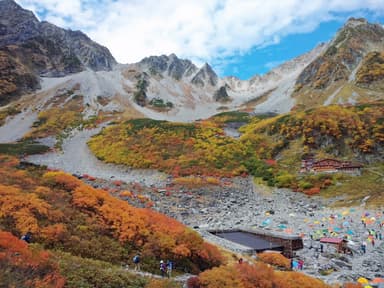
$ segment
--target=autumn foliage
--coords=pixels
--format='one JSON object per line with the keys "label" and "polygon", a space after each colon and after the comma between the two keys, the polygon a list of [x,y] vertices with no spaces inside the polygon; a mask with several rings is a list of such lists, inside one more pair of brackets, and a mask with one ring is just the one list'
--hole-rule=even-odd
{"label": "autumn foliage", "polygon": [[176,177],[186,175],[216,175],[229,176],[239,174],[245,170],[239,163],[245,156],[246,151],[241,143],[230,137],[225,136],[223,130],[213,122],[207,121],[192,124],[184,123],[175,123],[145,119],[134,119],[122,124],[108,127],[99,134],[91,139],[88,144],[97,157],[108,162],[127,165],[136,168],[155,168],[172,174]]}
{"label": "autumn foliage", "polygon": [[274,266],[280,268],[289,269],[290,267],[290,260],[279,253],[262,253],[258,254],[258,259],[263,262]]}
{"label": "autumn foliage", "polygon": [[[242,115],[225,114],[194,123],[174,123],[145,119],[136,119],[108,127],[90,140],[88,144],[97,157],[104,161],[119,164],[123,164],[136,168],[153,168],[172,174],[176,183],[188,186],[206,185],[207,176],[220,176],[251,175],[261,178],[266,184],[292,188],[310,195],[318,194],[322,188],[329,186],[323,179],[303,179],[300,184],[297,176],[301,159],[310,153],[321,159],[326,157],[353,161],[357,162],[367,156],[379,158],[384,141],[384,103],[365,103],[354,106],[331,105],[305,111],[299,111],[273,117],[246,117]],[[242,134],[238,139],[227,136],[224,132],[223,125],[235,119],[244,119],[246,124],[239,129]],[[284,155],[291,151],[292,156]]]}
{"label": "autumn foliage", "polygon": [[252,264],[245,262],[241,264],[221,266],[205,271],[199,275],[199,280],[194,280],[190,287],[228,288],[236,287],[241,288],[314,288],[328,288],[330,287],[319,280],[297,272],[287,272],[275,271],[270,267],[260,262]]}
{"label": "autumn foliage", "polygon": [[33,247],[28,247],[28,244],[24,241],[20,240],[10,233],[8,232],[0,231],[0,271],[1,287],[20,287],[53,288],[59,288],[64,287],[65,279],[60,275],[58,267],[50,253]]}
{"label": "autumn foliage", "polygon": [[202,238],[195,232],[173,219],[149,209],[141,209],[133,207],[126,202],[113,197],[103,190],[92,188],[73,176],[60,171],[47,171],[37,168],[23,170],[17,169],[17,161],[10,157],[0,156],[1,167],[0,172],[0,226],[16,235],[21,235],[28,231],[32,232],[34,241],[41,243],[47,248],[56,248],[83,257],[97,259],[117,264],[130,261],[132,255],[140,250],[145,260],[144,266],[157,272],[158,259],[171,259],[178,263],[183,263],[181,268],[196,272],[221,264],[222,258],[217,248],[204,242]]}

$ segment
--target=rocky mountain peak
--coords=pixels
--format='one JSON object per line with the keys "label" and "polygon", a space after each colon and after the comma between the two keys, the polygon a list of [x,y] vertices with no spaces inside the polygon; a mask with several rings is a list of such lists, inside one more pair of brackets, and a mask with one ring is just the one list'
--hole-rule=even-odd
{"label": "rocky mountain peak", "polygon": [[334,38],[329,44],[324,53],[307,66],[298,78],[297,83],[298,87],[310,87],[316,89],[325,89],[339,81],[347,81],[351,79],[350,75],[356,69],[363,58],[369,53],[375,51],[384,51],[384,29],[382,25],[369,23],[366,19],[360,18],[350,18],[343,27],[339,30]]}
{"label": "rocky mountain peak", "polygon": [[212,68],[208,63],[205,63],[196,74],[191,81],[191,83],[192,83],[199,86],[204,86],[207,84],[211,86],[216,86],[218,82],[218,77],[217,75]]}
{"label": "rocky mountain peak", "polygon": [[352,17],[348,19],[344,26],[347,27],[355,27],[361,25],[368,24],[368,21],[364,18],[356,18]]}
{"label": "rocky mountain peak", "polygon": [[[12,0],[2,0],[0,3],[0,48],[10,45],[17,45],[19,50],[14,53],[23,54],[39,54],[35,58],[47,58],[43,60],[39,59],[38,65],[32,64],[33,68],[40,74],[51,76],[61,76],[89,68],[96,71],[103,70],[111,70],[113,66],[117,63],[111,54],[108,49],[94,42],[83,33],[79,31],[66,30],[59,27],[46,21],[40,22],[31,11],[24,9]],[[69,70],[67,66],[70,66]]]}
{"label": "rocky mountain peak", "polygon": [[11,0],[0,0],[0,47],[11,44],[17,44],[23,42],[32,37],[36,37],[39,33],[38,28],[39,21],[35,16],[32,11],[27,10],[18,5],[15,1]]}
{"label": "rocky mountain peak", "polygon": [[145,69],[149,70],[150,73],[155,74],[165,74],[177,80],[179,80],[184,77],[188,77],[195,72],[198,68],[189,60],[179,58],[173,53],[168,56],[164,55],[158,56],[153,56],[147,57],[140,61],[139,64],[141,66]]}

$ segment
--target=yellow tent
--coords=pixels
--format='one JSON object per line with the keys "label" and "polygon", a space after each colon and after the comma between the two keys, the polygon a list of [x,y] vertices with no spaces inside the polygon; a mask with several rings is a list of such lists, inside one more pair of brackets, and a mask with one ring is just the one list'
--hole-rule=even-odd
{"label": "yellow tent", "polygon": [[357,282],[361,284],[369,284],[369,280],[365,279],[367,278],[361,277],[359,278],[358,278]]}

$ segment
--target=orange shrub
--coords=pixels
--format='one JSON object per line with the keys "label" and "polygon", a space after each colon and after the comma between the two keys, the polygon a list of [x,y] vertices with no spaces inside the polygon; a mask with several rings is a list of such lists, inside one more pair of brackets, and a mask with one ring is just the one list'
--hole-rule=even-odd
{"label": "orange shrub", "polygon": [[242,288],[246,288],[242,284],[237,270],[232,266],[220,266],[203,272],[199,276],[200,287],[215,288],[235,288],[233,287]]}
{"label": "orange shrub", "polygon": [[282,272],[277,271],[275,274],[275,282],[276,288],[311,288],[315,287],[318,288],[329,288],[331,287],[320,280],[298,272]]}
{"label": "orange shrub", "polygon": [[173,180],[175,184],[183,185],[189,187],[198,187],[204,185],[206,185],[205,184],[202,178],[198,177],[177,177],[179,178],[174,178],[174,180]]}
{"label": "orange shrub", "polygon": [[[95,189],[69,174],[63,172],[39,170],[34,169],[21,171],[30,184],[29,189],[21,189],[17,186],[8,185],[6,181],[0,185],[0,226],[19,235],[29,231],[33,233],[32,241],[37,241],[47,247],[62,250],[86,257],[118,263],[125,260],[128,249],[133,248],[139,250],[149,259],[153,269],[157,268],[154,259],[158,258],[177,259],[183,262],[184,267],[197,272],[221,264],[221,256],[217,249],[206,244],[198,233],[177,221],[151,209],[138,209],[126,202],[111,196],[108,192],[101,189]],[[14,172],[20,170],[16,167],[3,165],[0,169],[0,179],[11,179]],[[146,197],[140,194],[137,198],[149,207],[154,204]],[[130,191],[125,191],[121,195],[131,195]]]}
{"label": "orange shrub", "polygon": [[206,183],[212,185],[218,185],[220,184],[220,180],[218,178],[212,177],[207,177],[206,179]]}
{"label": "orange shrub", "polygon": [[315,195],[320,193],[320,188],[318,187],[314,187],[309,189],[304,190],[304,193],[307,195],[312,196],[310,195]]}
{"label": "orange shrub", "polygon": [[264,264],[259,262],[253,265],[251,265],[246,262],[236,265],[239,274],[243,284],[245,288],[274,288],[274,272],[272,268]]}
{"label": "orange shrub", "polygon": [[346,283],[341,287],[346,288],[363,288],[363,285],[359,283]]}
{"label": "orange shrub", "polygon": [[260,260],[265,263],[282,268],[289,269],[290,267],[290,260],[279,253],[261,253],[257,255]]}
{"label": "orange shrub", "polygon": [[83,182],[80,180],[67,173],[60,171],[48,171],[50,172],[46,172],[43,176],[44,181],[45,179],[45,183],[51,186],[59,188],[62,188],[67,191],[70,191],[80,186]]}
{"label": "orange shrub", "polygon": [[199,279],[193,281],[194,286],[190,287],[221,287],[257,288],[330,288],[330,287],[318,279],[313,278],[304,274],[296,272],[287,272],[275,271],[269,266],[260,262],[253,264],[244,262],[241,264],[229,265],[217,267],[210,270],[205,271],[199,275]]}
{"label": "orange shrub", "polygon": [[173,281],[166,279],[156,279],[152,278],[146,285],[145,288],[179,288],[180,286],[180,285]]}
{"label": "orange shrub", "polygon": [[52,260],[51,254],[47,252],[29,248],[26,242],[20,240],[8,232],[0,231],[0,276],[2,287],[32,287],[39,288],[43,287],[48,288],[59,288],[64,287],[65,280],[59,273],[58,265]]}

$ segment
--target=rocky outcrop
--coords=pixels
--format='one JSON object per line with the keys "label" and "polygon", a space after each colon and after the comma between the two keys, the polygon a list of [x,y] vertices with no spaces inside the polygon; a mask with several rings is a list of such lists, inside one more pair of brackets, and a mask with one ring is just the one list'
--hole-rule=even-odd
{"label": "rocky outcrop", "polygon": [[[52,66],[47,63],[48,69],[53,74],[65,74],[72,73],[71,69],[67,70],[65,67],[68,63],[79,68],[74,70],[89,68],[95,71],[104,70],[110,70],[117,63],[110,53],[108,49],[94,42],[83,33],[79,31],[66,30],[47,22],[41,22],[34,16],[32,12],[24,9],[12,0],[4,0],[0,2],[0,48],[11,45],[17,45],[22,50],[26,49],[26,52],[31,52],[27,49],[32,47],[37,48],[34,52],[45,55],[50,53],[50,57],[54,56],[56,58],[54,62],[65,62],[60,65],[56,65]],[[39,68],[35,65],[34,68]]]}
{"label": "rocky outcrop", "polygon": [[20,64],[17,60],[8,54],[0,50],[0,106],[8,103],[14,96],[19,94],[23,91],[31,91],[39,87],[39,81],[37,76],[24,65]]}
{"label": "rocky outcrop", "polygon": [[147,57],[140,61],[138,64],[142,69],[147,70],[153,75],[161,75],[163,74],[171,77],[176,80],[180,80],[184,77],[190,77],[198,69],[190,60],[180,59],[174,54],[168,56],[164,55],[158,56],[153,56]]}
{"label": "rocky outcrop", "polygon": [[196,75],[192,78],[191,83],[199,86],[203,87],[207,85],[214,86],[216,86],[218,82],[218,78],[217,74],[213,71],[212,67],[207,63],[205,63],[201,69],[196,73]]}
{"label": "rocky outcrop", "polygon": [[229,97],[226,89],[228,88],[226,86],[222,86],[215,92],[214,96],[214,100],[218,102],[225,102],[230,101],[230,97]]}
{"label": "rocky outcrop", "polygon": [[324,53],[304,69],[297,79],[296,83],[300,88],[304,87],[308,87],[316,89],[325,89],[334,83],[341,80],[348,80],[354,69],[359,65],[367,53],[374,51],[384,51],[384,30],[381,25],[368,23],[365,19],[359,19],[351,18],[346,23],[338,32],[327,48]]}
{"label": "rocky outcrop", "polygon": [[[35,89],[39,87],[38,80],[38,76],[59,77],[89,69],[96,71],[105,70],[111,70],[116,62],[108,49],[94,42],[83,33],[78,31],[65,30],[47,22],[40,22],[31,11],[26,10],[21,7],[13,0],[2,0],[0,3],[0,50],[2,54],[2,59],[9,59],[3,65],[7,65],[7,69],[2,70],[1,77],[2,85],[0,92],[1,103],[6,104],[13,97]],[[10,87],[15,84],[17,87]],[[10,65],[15,68],[10,68]]]}
{"label": "rocky outcrop", "polygon": [[368,88],[378,89],[379,90],[384,91],[384,51],[380,52],[371,52],[366,55],[363,60],[361,66],[358,70],[356,74],[356,84],[361,87]]}

